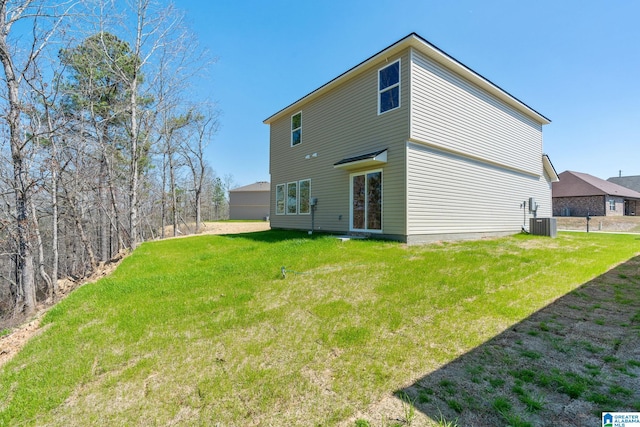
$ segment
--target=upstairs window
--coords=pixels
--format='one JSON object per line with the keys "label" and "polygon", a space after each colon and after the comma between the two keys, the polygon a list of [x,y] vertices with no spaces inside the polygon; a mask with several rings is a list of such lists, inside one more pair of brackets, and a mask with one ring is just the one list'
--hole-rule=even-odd
{"label": "upstairs window", "polygon": [[302,125],[301,120],[301,112],[298,113],[291,116],[291,146],[297,145],[301,143],[301,129]]}
{"label": "upstairs window", "polygon": [[383,68],[378,71],[379,106],[378,113],[381,114],[399,107],[400,105],[400,60],[398,60],[393,63]]}

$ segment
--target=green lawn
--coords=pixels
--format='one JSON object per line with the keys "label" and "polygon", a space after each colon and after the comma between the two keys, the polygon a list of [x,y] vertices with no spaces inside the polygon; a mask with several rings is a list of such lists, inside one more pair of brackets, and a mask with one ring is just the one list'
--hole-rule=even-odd
{"label": "green lawn", "polygon": [[235,426],[258,425],[335,425],[474,348],[615,265],[640,253],[638,236],[573,233],[561,233],[557,239],[520,235],[501,239],[407,247],[398,243],[360,240],[343,242],[328,236],[270,231],[234,236],[204,236],[144,243],[109,277],[79,289],[45,315],[41,332],[10,362],[0,369],[0,425],[208,425]]}

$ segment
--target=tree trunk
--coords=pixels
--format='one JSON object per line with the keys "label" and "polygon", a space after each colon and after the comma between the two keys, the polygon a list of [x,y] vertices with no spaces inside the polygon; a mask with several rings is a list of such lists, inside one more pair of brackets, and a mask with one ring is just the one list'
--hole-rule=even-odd
{"label": "tree trunk", "polygon": [[[19,83],[16,77],[14,64],[10,56],[6,31],[1,31],[0,36],[0,57],[5,73],[6,94],[9,104],[9,109],[6,119],[9,129],[9,139],[11,151],[13,170],[13,182],[16,206],[17,244],[16,274],[17,278],[14,306],[14,315],[24,314],[29,316],[35,312],[36,302],[36,291],[33,260],[30,238],[30,226],[28,218],[29,194],[30,190],[27,167],[24,163],[25,157],[24,151],[26,142],[22,140],[20,129],[20,117],[21,107],[19,99]],[[3,1],[0,6],[0,17],[5,24],[7,15],[6,5]]]}
{"label": "tree trunk", "polygon": [[131,116],[130,120],[131,128],[130,132],[131,156],[129,183],[129,231],[130,245],[131,249],[135,249],[138,244],[138,213],[137,206],[138,174],[139,160],[138,135],[137,98],[136,94],[137,88],[136,80],[137,76],[134,76],[132,86],[130,101]]}
{"label": "tree trunk", "polygon": [[108,156],[104,153],[104,158],[106,162],[109,193],[111,201],[112,215],[109,219],[112,222],[111,227],[115,234],[117,247],[115,251],[117,254],[126,247],[122,233],[119,231],[126,229],[120,226],[120,217],[117,202],[117,197],[114,180],[112,166]]}
{"label": "tree trunk", "polygon": [[82,206],[79,207],[75,199],[75,195],[71,194],[70,195],[67,190],[67,200],[70,206],[70,210],[73,217],[74,222],[82,243],[89,258],[90,265],[92,272],[97,267],[97,263],[93,249],[86,235],[82,221]]}
{"label": "tree trunk", "polygon": [[167,204],[166,195],[166,153],[163,153],[162,179],[161,188],[161,194],[162,192],[161,201],[161,238],[163,239],[165,238],[166,216],[166,202]]}
{"label": "tree trunk", "polygon": [[111,256],[110,252],[108,235],[110,228],[110,226],[107,214],[108,204],[108,196],[106,186],[108,181],[106,169],[107,165],[106,159],[103,157],[100,163],[99,186],[98,190],[100,203],[99,210],[99,222],[100,244],[100,260],[103,262],[107,262]]}
{"label": "tree trunk", "polygon": [[54,145],[53,160],[52,175],[51,179],[52,185],[51,193],[52,213],[52,271],[51,275],[52,285],[49,296],[50,298],[54,298],[58,293],[58,284],[59,254],[58,231],[58,168],[57,154],[55,151],[55,143]]}
{"label": "tree trunk", "polygon": [[196,215],[195,222],[196,220],[195,229],[195,234],[199,234],[201,230],[201,191],[199,187],[195,192],[195,207]]}
{"label": "tree trunk", "polygon": [[51,294],[52,282],[50,276],[46,273],[45,266],[45,261],[43,245],[41,234],[39,229],[39,225],[36,208],[32,198],[30,202],[35,234],[36,235],[38,252],[38,271],[40,276],[46,285],[46,290],[47,294]]}
{"label": "tree trunk", "polygon": [[172,211],[173,233],[173,237],[177,236],[178,218],[177,200],[175,178],[175,174],[173,161],[170,152],[169,154],[169,160],[170,188],[172,200]]}

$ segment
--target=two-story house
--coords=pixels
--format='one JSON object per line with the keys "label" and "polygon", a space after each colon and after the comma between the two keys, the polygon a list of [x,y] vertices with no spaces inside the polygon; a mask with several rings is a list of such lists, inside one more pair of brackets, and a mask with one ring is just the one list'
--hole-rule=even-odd
{"label": "two-story house", "polygon": [[[414,33],[383,50],[263,121],[270,126],[271,228],[314,230],[341,233],[363,233],[413,243],[445,239],[460,239],[515,233],[528,226],[529,216],[551,216],[551,183],[559,178],[543,149],[542,126],[551,122],[547,118]],[[535,214],[528,205],[535,198]]]}

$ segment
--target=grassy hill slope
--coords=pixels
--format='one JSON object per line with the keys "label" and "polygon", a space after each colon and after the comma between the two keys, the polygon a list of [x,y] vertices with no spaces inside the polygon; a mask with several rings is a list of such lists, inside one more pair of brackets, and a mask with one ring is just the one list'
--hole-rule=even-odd
{"label": "grassy hill slope", "polygon": [[82,287],[49,312],[43,320],[43,330],[0,373],[0,425],[255,425],[334,425],[365,409],[371,404],[472,349],[580,285],[640,252],[640,241],[634,236],[562,234],[556,239],[520,235],[502,239],[408,247],[392,242],[360,241],[343,242],[327,236],[308,237],[303,233],[273,231],[233,236],[206,236],[144,243],[112,275],[96,283]]}

